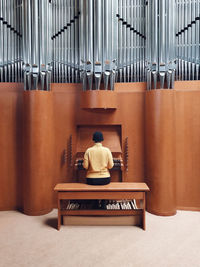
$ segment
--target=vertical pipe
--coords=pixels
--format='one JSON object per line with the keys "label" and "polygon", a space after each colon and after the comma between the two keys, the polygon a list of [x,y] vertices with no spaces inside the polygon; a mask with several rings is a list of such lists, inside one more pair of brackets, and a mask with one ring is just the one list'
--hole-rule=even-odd
{"label": "vertical pipe", "polygon": [[79,1],[77,0],[75,0],[75,24],[74,28],[75,40],[75,81],[76,83],[79,82],[78,71],[79,73],[79,50],[78,52],[79,44],[79,32],[78,34],[79,29],[78,25],[79,21],[79,4],[78,6]]}
{"label": "vertical pipe", "polygon": [[158,25],[158,21],[157,17],[158,11],[158,2],[155,0],[153,0],[152,3],[152,24],[151,41],[151,65],[153,77],[153,84],[154,84],[153,88],[156,89],[157,87],[157,79],[158,61]]}
{"label": "vertical pipe", "polygon": [[0,19],[1,17],[0,22],[0,34],[1,32],[0,37],[0,82],[3,82],[4,81],[3,74],[3,67],[4,63],[3,59],[4,49],[4,44],[3,33],[4,35],[3,28],[3,0],[0,0]]}
{"label": "vertical pipe", "polygon": [[191,41],[192,27],[191,20],[192,22],[191,15],[191,0],[189,0],[188,3],[187,12],[188,10],[188,26],[189,24],[188,31],[188,43],[187,41],[188,45],[188,80],[191,80],[191,67],[192,57],[192,53],[191,55],[192,50],[191,47],[192,49]]}
{"label": "vertical pipe", "polygon": [[183,30],[185,26],[183,25],[185,25],[184,16],[184,0],[182,0],[181,3],[181,72],[182,80],[184,80],[185,79],[184,74],[184,60],[187,60],[188,58],[185,59],[184,56],[184,32]]}
{"label": "vertical pipe", "polygon": [[114,83],[117,78],[118,57],[118,16],[117,18],[118,12],[118,1],[114,0],[112,0],[112,37],[112,44],[111,48],[112,60],[112,70],[110,82],[110,89],[113,90],[114,90]]}
{"label": "vertical pipe", "polygon": [[31,54],[32,48],[32,44],[31,27],[32,21],[31,8],[32,4],[31,6],[32,1],[30,0],[28,0],[24,2],[27,2],[27,13],[26,13],[24,18],[27,22],[26,29],[26,39],[27,37],[26,45],[25,49],[27,50],[27,58],[26,60],[27,64],[32,65]]}
{"label": "vertical pipe", "polygon": [[133,61],[134,63],[133,55],[134,51],[133,42],[134,35],[133,20],[134,19],[133,14],[134,8],[133,1],[131,1],[130,4],[131,5],[130,8],[130,26],[131,24],[130,33],[130,49],[131,47],[130,56],[131,70],[130,77],[130,81],[133,82],[133,74],[134,76],[133,69]]}
{"label": "vertical pipe", "polygon": [[127,21],[126,28],[126,32],[127,42],[127,46],[126,50],[127,48],[126,58],[127,74],[127,82],[130,82],[130,28],[131,24],[130,17],[130,4],[129,0],[126,0],[127,7],[126,5],[127,11],[127,16],[126,23]]}
{"label": "vertical pipe", "polygon": [[60,10],[59,23],[60,21],[59,26],[60,24],[59,28],[60,44],[60,82],[63,83],[64,81],[64,67],[63,63],[64,65],[63,55],[64,45],[63,40],[64,42],[63,33],[63,13],[64,1],[62,0],[60,0]]}
{"label": "vertical pipe", "polygon": [[68,45],[67,43],[68,51],[68,82],[71,83],[71,67],[70,63],[71,55],[71,26],[70,19],[71,15],[70,17],[71,12],[70,7],[70,0],[67,0],[67,18],[68,22],[67,26],[68,24],[67,34],[68,32],[67,37]]}
{"label": "vertical pipe", "polygon": [[[177,11],[177,4],[172,0],[170,0],[169,3],[169,26],[170,24],[169,31],[169,52],[169,67],[172,72],[171,77],[171,81],[170,88],[174,88],[175,75],[176,65],[175,61],[176,57],[176,42],[175,38],[176,30],[176,24],[175,15]],[[171,24],[170,22],[171,20]]]}
{"label": "vertical pipe", "polygon": [[178,1],[176,1],[176,15],[177,13],[176,20],[176,61],[177,65],[176,70],[176,80],[179,80],[179,15],[180,17],[179,10],[179,6],[180,6]]}
{"label": "vertical pipe", "polygon": [[165,64],[166,60],[165,49],[165,12],[165,1],[161,0],[159,2],[159,44],[158,42],[159,48],[159,70],[160,84],[160,88],[164,88],[165,72],[166,69]]}
{"label": "vertical pipe", "polygon": [[118,37],[119,37],[118,40],[118,60],[119,76],[119,81],[122,82],[122,42],[123,44],[122,35],[122,26],[123,22],[122,13],[122,1],[124,0],[119,0],[119,13],[118,11],[119,16],[119,20]]}
{"label": "vertical pipe", "polygon": [[70,16],[71,20],[70,21],[71,27],[70,32],[71,30],[70,36],[71,34],[71,45],[70,43],[71,47],[71,71],[72,79],[72,83],[74,83],[74,62],[75,64],[74,59],[74,0],[71,0],[71,12]]}
{"label": "vertical pipe", "polygon": [[[196,20],[195,29],[195,38],[196,38],[195,42],[196,42],[195,46],[196,48],[195,47],[196,53],[196,80],[200,79],[199,78],[199,70],[200,54],[200,20]],[[196,1],[196,5],[195,8],[196,12],[195,16],[196,18],[199,17],[200,11],[200,2]]]}
{"label": "vertical pipe", "polygon": [[85,30],[85,17],[86,7],[85,2],[84,0],[80,0],[79,3],[80,14],[79,29],[79,41],[80,49],[79,47],[80,55],[80,59],[79,63],[81,74],[81,78],[83,85],[83,90],[86,90],[87,88],[86,70],[86,63],[85,46],[85,37],[86,39]]}
{"label": "vertical pipe", "polygon": [[[39,44],[38,31],[38,0],[33,0],[32,3],[32,9],[31,7],[32,15],[32,24],[31,22],[32,30],[32,41],[31,39],[32,47],[32,52],[31,50],[32,56],[31,54],[32,59],[33,77],[33,89],[37,89],[38,87],[39,61],[39,55],[38,57],[39,51],[39,47],[38,42]],[[45,38],[45,36],[42,37]]]}
{"label": "vertical pipe", "polygon": [[139,60],[140,62],[139,56],[140,58],[140,51],[139,47],[140,43],[139,32],[139,21],[140,17],[139,19],[140,6],[140,2],[137,0],[136,3],[136,24],[135,22],[136,28],[135,26],[136,34],[136,82],[139,82],[139,67],[140,63]]}
{"label": "vertical pipe", "polygon": [[58,49],[59,51],[58,42],[58,30],[59,32],[58,25],[58,8],[59,8],[58,4],[58,0],[55,0],[55,40],[54,42],[55,48],[54,52],[55,50],[55,81],[57,84],[58,80]]}
{"label": "vertical pipe", "polygon": [[122,10],[122,15],[123,21],[122,32],[123,48],[123,55],[122,53],[123,61],[123,81],[126,82],[127,73],[125,72],[127,71],[126,66],[126,60],[127,60],[126,56],[127,48],[126,31],[126,26],[127,14],[127,10],[126,5],[127,5],[126,1],[123,1]]}
{"label": "vertical pipe", "polygon": [[52,59],[53,69],[52,82],[55,82],[55,3],[56,2],[52,1],[52,29],[51,33],[52,43]]}
{"label": "vertical pipe", "polygon": [[[23,44],[22,38],[21,40],[19,36],[18,38],[18,58],[20,59],[18,67],[18,71],[20,72],[18,72],[20,77],[20,81],[24,80],[23,79],[23,75],[21,74],[23,74],[22,70],[23,64],[23,59],[22,57],[23,53],[22,51],[23,47],[22,42]],[[19,9],[19,13],[20,25],[22,25],[22,20],[23,20],[22,17],[23,13],[22,10],[23,4],[22,0],[20,0],[20,5],[21,5]],[[20,34],[21,32],[21,36],[23,35],[22,28],[22,26],[19,29]]]}
{"label": "vertical pipe", "polygon": [[102,15],[103,11],[103,4],[102,0],[95,0],[94,9],[94,63],[95,83],[95,89],[98,90],[100,89],[100,85],[102,76],[102,50],[103,42],[102,37],[103,37],[102,33],[103,29],[102,25],[103,19]]}
{"label": "vertical pipe", "polygon": [[153,4],[149,0],[146,4],[146,53],[145,57],[146,59],[147,77],[147,90],[151,90],[151,57],[151,27],[150,29],[151,21],[151,17],[150,10],[151,6],[149,5]]}
{"label": "vertical pipe", "polygon": [[49,91],[50,89],[50,84],[52,81],[52,42],[51,38],[52,30],[52,3],[47,0],[48,19],[47,26],[47,58],[47,62],[46,85],[46,90]]}
{"label": "vertical pipe", "polygon": [[4,45],[3,56],[4,74],[4,82],[5,82],[9,81],[7,79],[7,62],[8,62],[7,58],[8,54],[7,39],[8,39],[7,34],[7,23],[6,25],[7,19],[7,1],[5,0],[3,0],[3,16],[4,20],[3,27]]}
{"label": "vertical pipe", "polygon": [[196,1],[192,0],[191,7],[191,21],[192,19],[191,26],[192,24],[191,33],[191,60],[192,68],[191,79],[194,80],[195,80],[195,63],[196,59],[195,50],[195,2]]}
{"label": "vertical pipe", "polygon": [[11,70],[11,74],[10,81],[13,82],[14,82],[14,48],[15,44],[14,35],[14,31],[12,29],[14,25],[14,2],[16,1],[11,0],[10,3],[10,34],[11,40],[10,57]]}
{"label": "vertical pipe", "polygon": [[8,74],[8,80],[6,81],[11,82],[11,63],[10,59],[11,55],[11,32],[9,27],[11,23],[10,18],[11,20],[11,2],[10,0],[7,4],[7,11],[6,9],[7,17],[7,44],[8,54],[7,58]]}
{"label": "vertical pipe", "polygon": [[93,80],[93,1],[91,0],[87,0],[89,1],[86,1],[86,39],[86,69],[88,84],[90,90],[92,90]]}
{"label": "vertical pipe", "polygon": [[[103,67],[104,85],[104,89],[107,90],[108,88],[109,81],[111,68],[111,59],[112,61],[111,54],[111,48],[110,50],[112,43],[111,45],[112,39],[112,18],[111,11],[112,13],[111,7],[112,9],[112,1],[108,0],[104,0],[104,15],[103,19],[104,23],[104,34],[103,53],[103,60],[102,65],[103,63],[102,69]],[[111,17],[111,21],[110,19]]]}
{"label": "vertical pipe", "polygon": [[187,29],[182,33],[184,37],[183,47],[184,51],[183,59],[184,61],[184,79],[187,80],[188,78],[188,74],[187,76],[188,72],[188,51],[187,47],[188,37],[188,32],[189,32],[187,28],[188,23],[190,23],[188,17],[188,10],[187,3],[188,2],[184,3],[184,17],[185,15],[184,28],[182,29]]}
{"label": "vertical pipe", "polygon": [[39,35],[40,43],[39,41],[40,47],[40,76],[41,86],[41,90],[44,90],[45,88],[45,83],[46,65],[46,40],[45,40],[47,35],[46,31],[45,22],[45,18],[43,13],[45,9],[46,12],[46,0],[42,0],[44,1],[39,1],[39,12],[40,24],[40,28],[38,28],[37,34]]}

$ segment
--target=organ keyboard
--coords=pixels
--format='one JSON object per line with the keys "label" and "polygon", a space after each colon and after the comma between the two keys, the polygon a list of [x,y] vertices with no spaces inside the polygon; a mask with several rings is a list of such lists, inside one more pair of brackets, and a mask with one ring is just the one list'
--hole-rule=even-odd
{"label": "organ keyboard", "polygon": [[[114,165],[112,169],[113,170],[123,170],[123,162],[122,158],[113,158]],[[83,159],[77,158],[75,162],[75,169],[78,170],[84,170],[83,165]]]}

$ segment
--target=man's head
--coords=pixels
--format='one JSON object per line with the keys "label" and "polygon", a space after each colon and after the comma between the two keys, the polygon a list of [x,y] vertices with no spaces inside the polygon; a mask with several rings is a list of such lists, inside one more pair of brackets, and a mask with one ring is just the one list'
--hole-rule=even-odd
{"label": "man's head", "polygon": [[93,135],[93,140],[95,143],[100,142],[102,142],[104,140],[103,135],[102,133],[97,131],[97,133],[96,131]]}

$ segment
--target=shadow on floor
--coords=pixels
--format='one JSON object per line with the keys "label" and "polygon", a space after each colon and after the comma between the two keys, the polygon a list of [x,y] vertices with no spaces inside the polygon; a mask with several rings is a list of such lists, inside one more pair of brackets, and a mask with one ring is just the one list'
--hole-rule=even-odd
{"label": "shadow on floor", "polygon": [[48,219],[44,221],[44,225],[45,224],[51,227],[52,228],[56,229],[57,231],[57,218],[48,218]]}

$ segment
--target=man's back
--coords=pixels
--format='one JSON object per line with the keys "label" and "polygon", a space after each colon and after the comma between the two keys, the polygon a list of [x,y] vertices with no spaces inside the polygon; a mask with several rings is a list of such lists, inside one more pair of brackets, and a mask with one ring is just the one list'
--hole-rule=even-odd
{"label": "man's back", "polygon": [[113,161],[111,152],[108,148],[104,147],[103,147],[101,143],[97,143],[92,147],[88,148],[86,152],[85,151],[83,167],[88,170],[87,173],[87,178],[99,178],[110,177],[110,173],[109,173],[108,169],[111,169],[113,166]]}

